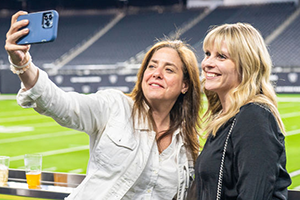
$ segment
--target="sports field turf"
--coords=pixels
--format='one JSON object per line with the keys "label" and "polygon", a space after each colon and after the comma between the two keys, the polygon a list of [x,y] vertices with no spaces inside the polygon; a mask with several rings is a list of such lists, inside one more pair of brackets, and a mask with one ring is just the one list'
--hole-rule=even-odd
{"label": "sports field turf", "polygon": [[[23,155],[27,153],[39,153],[43,154],[43,171],[51,171],[85,174],[89,155],[88,136],[84,133],[59,126],[55,121],[50,118],[38,114],[32,109],[24,109],[19,106],[14,98],[8,100],[0,100],[0,155],[6,155],[11,157],[10,168],[16,169],[20,169],[24,168]],[[287,161],[287,168],[292,177],[293,182],[289,189],[300,189],[300,112],[300,95],[278,95],[279,99],[279,110],[283,121],[286,127],[287,134],[286,139]],[[10,97],[7,95],[1,95],[2,97]]]}

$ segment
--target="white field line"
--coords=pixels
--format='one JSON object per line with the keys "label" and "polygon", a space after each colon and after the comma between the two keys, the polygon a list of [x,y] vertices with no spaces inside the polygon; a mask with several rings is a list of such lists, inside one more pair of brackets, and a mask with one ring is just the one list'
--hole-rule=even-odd
{"label": "white field line", "polygon": [[4,144],[23,141],[29,140],[40,139],[51,138],[63,136],[79,134],[82,134],[82,132],[71,130],[73,131],[64,131],[53,133],[39,134],[35,135],[25,136],[13,138],[4,139],[0,139],[0,144]]}
{"label": "white field line", "polygon": [[283,118],[288,118],[295,117],[299,116],[300,118],[300,112],[293,112],[291,113],[281,114],[280,117]]}
{"label": "white field line", "polygon": [[290,174],[290,177],[294,177],[300,175],[300,170],[295,171],[288,174]]}
{"label": "white field line", "polygon": [[9,122],[17,122],[21,121],[30,120],[41,119],[41,116],[39,115],[35,115],[37,116],[26,116],[14,117],[4,118],[0,118],[0,123]]}
{"label": "white field line", "polygon": [[36,113],[28,112],[29,113],[18,111],[3,111],[0,113],[0,117],[12,116],[13,114],[13,116],[20,115],[26,115],[26,114],[30,115],[34,115]]}
{"label": "white field line", "polygon": [[75,169],[68,172],[69,173],[76,173],[74,174],[82,173],[84,170],[80,168],[81,169]]}
{"label": "white field line", "polygon": [[300,102],[300,98],[298,97],[289,97],[291,98],[287,97],[279,97],[277,98],[278,102]]}
{"label": "white field line", "polygon": [[[295,108],[295,105],[293,104],[285,104],[283,105],[282,104],[278,105],[278,108],[281,109],[291,108]],[[300,108],[300,104],[299,102],[299,106]]]}
{"label": "white field line", "polygon": [[[17,124],[13,126],[3,126],[6,128],[21,127],[30,127],[35,128],[42,127],[46,127],[61,126],[56,122],[54,121],[52,122],[36,123],[25,124],[19,125]],[[1,128],[1,123],[0,126]]]}
{"label": "white field line", "polygon": [[288,136],[300,134],[300,129],[296,130],[286,132],[286,136]]}
{"label": "white field line", "polygon": [[[43,169],[43,171],[56,171],[57,169],[57,167],[51,167]],[[25,167],[24,166],[24,168],[25,168]]]}
{"label": "white field line", "polygon": [[47,127],[56,126],[60,126],[57,122],[53,121],[53,122],[36,123],[24,124],[22,124],[22,126],[31,127],[37,128],[38,127]]}
{"label": "white field line", "polygon": [[[85,146],[80,146],[74,147],[63,149],[55,150],[44,152],[39,152],[40,155],[41,153],[43,157],[48,156],[56,155],[61,154],[70,153],[78,151],[88,150],[89,149],[89,145],[83,145]],[[24,160],[22,159],[24,159],[24,155],[22,155],[18,156],[10,157],[10,161]]]}
{"label": "white field line", "polygon": [[300,190],[300,186],[298,186],[293,189],[295,190]]}
{"label": "white field line", "polygon": [[15,100],[16,99],[16,95],[1,95],[0,93],[0,100]]}

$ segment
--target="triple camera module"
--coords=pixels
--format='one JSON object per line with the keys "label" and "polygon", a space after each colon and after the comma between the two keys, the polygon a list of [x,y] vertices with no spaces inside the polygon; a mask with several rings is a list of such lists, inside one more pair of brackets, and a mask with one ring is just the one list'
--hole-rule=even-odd
{"label": "triple camera module", "polygon": [[43,28],[51,28],[53,25],[53,13],[51,12],[45,12],[47,13],[43,13],[43,22],[42,24]]}

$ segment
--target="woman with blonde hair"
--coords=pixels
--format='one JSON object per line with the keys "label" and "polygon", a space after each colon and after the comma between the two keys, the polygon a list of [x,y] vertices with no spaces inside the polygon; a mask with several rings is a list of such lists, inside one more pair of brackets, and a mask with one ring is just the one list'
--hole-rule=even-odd
{"label": "woman with blonde hair", "polygon": [[200,126],[201,94],[198,64],[195,54],[187,44],[178,40],[167,40],[157,42],[147,53],[138,72],[138,80],[132,92],[128,95],[113,89],[103,90],[93,94],[86,95],[73,92],[65,92],[58,88],[54,83],[50,81],[46,73],[33,64],[29,52],[30,45],[17,45],[16,41],[21,37],[28,34],[28,29],[20,29],[28,24],[28,21],[17,21],[17,17],[27,12],[19,12],[12,16],[12,23],[8,33],[5,47],[8,53],[12,71],[17,74],[23,83],[17,97],[18,103],[24,107],[33,107],[37,112],[51,117],[63,126],[85,132],[90,136],[90,156],[86,179],[65,199],[72,200],[101,199],[129,200],[136,199],[184,200],[186,191],[194,177],[194,163],[199,151],[199,143],[198,130]]}
{"label": "woman with blonde hair", "polygon": [[208,108],[204,115],[205,119],[204,129],[206,136],[206,142],[196,162],[195,171],[196,175],[194,187],[196,200],[213,200],[218,199],[229,200],[256,200],[287,199],[287,188],[291,182],[289,175],[286,170],[286,157],[284,139],[284,126],[281,120],[277,107],[276,95],[270,80],[272,62],[266,46],[260,33],[251,24],[241,23],[226,24],[213,28],[206,36],[203,43],[203,49],[205,53],[205,57],[202,62],[202,67],[204,91],[208,101]]}

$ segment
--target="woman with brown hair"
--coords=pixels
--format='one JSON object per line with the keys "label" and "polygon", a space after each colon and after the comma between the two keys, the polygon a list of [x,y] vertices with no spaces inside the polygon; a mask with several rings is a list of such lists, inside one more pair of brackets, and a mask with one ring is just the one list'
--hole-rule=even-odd
{"label": "woman with brown hair", "polygon": [[138,72],[138,80],[132,92],[126,95],[119,91],[111,89],[100,91],[94,94],[85,95],[73,92],[65,92],[61,90],[52,82],[48,78],[47,74],[32,63],[29,51],[30,45],[16,45],[17,40],[28,33],[27,29],[20,29],[28,24],[28,21],[17,21],[17,17],[27,13],[19,12],[12,16],[12,23],[8,33],[5,47],[9,55],[12,71],[18,74],[23,84],[17,96],[18,103],[24,107],[33,107],[37,112],[51,117],[63,126],[85,132],[90,136],[90,158],[86,177],[83,181],[67,199],[71,200],[88,199],[161,199],[185,199],[186,190],[189,186],[193,177],[194,163],[199,151],[198,131],[200,120],[199,114],[201,107],[201,98],[199,74],[197,60],[193,51],[184,42],[177,40],[158,41],[147,53]]}

